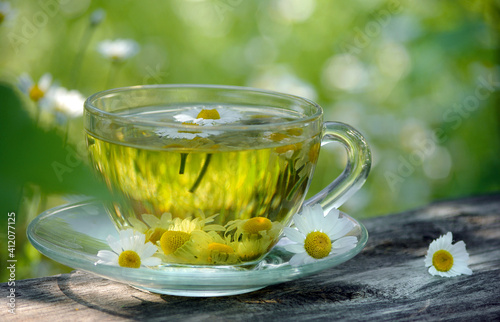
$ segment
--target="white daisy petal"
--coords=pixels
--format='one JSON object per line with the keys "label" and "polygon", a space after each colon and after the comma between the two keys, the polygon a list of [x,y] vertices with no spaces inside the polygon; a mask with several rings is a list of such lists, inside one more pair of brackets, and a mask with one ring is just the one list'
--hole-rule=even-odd
{"label": "white daisy petal", "polygon": [[147,243],[143,245],[145,245],[144,251],[143,249],[142,255],[145,259],[146,258],[153,256],[157,250],[157,247],[155,246],[150,242]]}
{"label": "white daisy petal", "polygon": [[156,257],[150,257],[141,261],[141,264],[147,266],[156,266],[161,264],[161,259]]}
{"label": "white daisy petal", "polygon": [[120,240],[116,240],[113,236],[109,235],[107,238],[107,240],[108,244],[113,251],[118,254],[122,252],[123,250],[121,246]]}
{"label": "white daisy petal", "polygon": [[97,255],[98,258],[99,256],[99,261],[96,263],[100,264],[117,265],[118,265],[118,256],[116,253],[106,250],[100,250]]}
{"label": "white daisy petal", "polygon": [[298,230],[302,233],[305,234],[305,232],[311,231],[310,230],[310,228],[306,220],[305,221],[306,216],[304,215],[297,214],[293,216],[293,221]]}
{"label": "white daisy petal", "polygon": [[303,242],[303,241],[305,237],[304,235],[295,229],[293,228],[286,227],[284,230],[285,235],[292,241],[298,243]]}
{"label": "white daisy petal", "polygon": [[332,243],[332,248],[333,252],[338,253],[336,254],[344,253],[356,247],[357,243],[357,238],[354,236],[346,236],[337,240]]}
{"label": "white daisy petal", "polygon": [[289,262],[291,266],[299,266],[303,264],[307,258],[308,257],[307,253],[303,252],[304,253],[298,253],[293,256],[290,260]]}
{"label": "white daisy petal", "polygon": [[328,234],[332,240],[337,239],[345,235],[351,231],[354,227],[354,224],[346,218],[340,218],[342,219],[338,219],[336,224],[334,228],[330,230]]}
{"label": "white daisy petal", "polygon": [[284,248],[288,251],[294,253],[302,253],[304,252],[304,248],[303,245],[299,244],[288,244],[290,245],[285,245]]}

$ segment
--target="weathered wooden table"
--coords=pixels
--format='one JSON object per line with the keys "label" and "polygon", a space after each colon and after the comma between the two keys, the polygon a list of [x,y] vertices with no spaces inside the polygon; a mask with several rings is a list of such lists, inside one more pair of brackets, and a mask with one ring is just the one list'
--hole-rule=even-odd
{"label": "weathered wooden table", "polygon": [[[2,300],[0,320],[50,320],[54,321],[85,320],[167,320],[171,321],[214,320],[220,321],[247,320],[295,320],[318,319],[355,320],[478,320],[489,321],[500,320],[500,194],[436,203],[417,210],[363,221],[371,235],[366,248],[355,258],[341,265],[300,280],[267,287],[252,293],[228,297],[210,298],[190,298],[146,293],[131,287],[78,271],[68,274],[16,282],[16,315],[7,314],[6,294],[8,289],[7,283],[1,284]],[[424,265],[424,257],[430,241],[449,231],[453,232],[454,240],[464,240],[470,255],[469,267],[474,271],[473,275],[444,278],[429,275]]]}

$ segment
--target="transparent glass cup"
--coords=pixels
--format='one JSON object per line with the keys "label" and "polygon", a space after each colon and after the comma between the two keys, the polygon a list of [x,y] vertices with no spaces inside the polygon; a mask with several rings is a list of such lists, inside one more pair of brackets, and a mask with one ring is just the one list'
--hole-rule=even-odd
{"label": "transparent glass cup", "polygon": [[[89,97],[85,103],[85,126],[88,151],[95,172],[105,181],[114,198],[107,209],[118,230],[132,228],[145,234],[147,240],[158,246],[158,254],[164,265],[226,265],[233,266],[254,264],[261,260],[277,242],[284,227],[289,225],[292,217],[302,206],[320,203],[325,211],[339,206],[361,187],[368,175],[371,162],[370,152],[363,135],[348,125],[336,122],[324,122],[322,108],[310,100],[291,95],[242,87],[196,85],[153,85],[114,89],[101,92]],[[340,142],[347,150],[347,164],[343,173],[319,193],[304,202],[313,174],[321,146],[333,142]]]}

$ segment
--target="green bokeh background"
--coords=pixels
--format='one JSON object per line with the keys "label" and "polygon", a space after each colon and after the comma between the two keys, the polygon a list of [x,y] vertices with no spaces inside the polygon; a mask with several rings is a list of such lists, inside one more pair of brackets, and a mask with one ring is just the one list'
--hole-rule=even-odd
{"label": "green bokeh background", "polygon": [[[139,53],[124,63],[111,78],[111,87],[145,84],[195,83],[251,86],[291,93],[313,99],[325,109],[325,119],[345,122],[355,127],[366,136],[373,153],[372,171],[365,186],[341,208],[358,219],[383,215],[422,206],[435,200],[495,192],[500,189],[499,78],[499,39],[500,3],[494,0],[446,1],[382,1],[273,0],[269,1],[217,0],[134,1],[42,0],[38,1],[12,1],[11,5],[16,11],[15,19],[0,24],[0,146],[0,177],[1,245],[7,245],[7,212],[16,211],[16,237],[17,279],[60,273],[69,270],[43,257],[26,241],[25,233],[28,222],[45,209],[74,200],[74,195],[102,194],[102,187],[92,179],[83,160],[60,180],[52,168],[55,161],[67,165],[69,156],[84,160],[82,119],[77,118],[69,122],[69,146],[64,147],[64,131],[52,123],[50,115],[43,114],[38,126],[33,122],[36,108],[17,88],[18,76],[25,71],[36,80],[48,71],[61,86],[78,90],[85,96],[106,89],[112,65],[96,51],[97,43],[106,39],[127,38],[136,40],[141,47]],[[317,192],[340,173],[345,163],[343,147],[323,148],[310,194]],[[99,7],[106,11],[106,19],[89,33],[89,15]],[[83,58],[76,78],[73,73],[79,53]],[[1,265],[6,264],[7,246],[1,246]],[[82,47],[82,39],[90,35],[88,46]],[[7,281],[7,272],[2,270],[1,281]]]}

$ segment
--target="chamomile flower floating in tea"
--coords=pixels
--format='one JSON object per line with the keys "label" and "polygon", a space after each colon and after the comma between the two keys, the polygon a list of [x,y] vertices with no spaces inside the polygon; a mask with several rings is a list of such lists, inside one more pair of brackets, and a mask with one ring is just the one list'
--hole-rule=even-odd
{"label": "chamomile flower floating in tea", "polygon": [[452,245],[452,233],[448,231],[447,235],[443,235],[431,243],[424,261],[426,267],[429,267],[429,273],[432,275],[438,275],[444,277],[451,277],[463,274],[470,275],[472,274],[472,270],[468,266],[469,255],[466,250],[466,245],[462,240]]}
{"label": "chamomile flower floating in tea", "polygon": [[186,111],[180,114],[175,115],[174,118],[177,121],[184,123],[201,125],[202,126],[210,126],[223,124],[234,123],[242,119],[242,115],[238,112],[234,110],[228,108],[218,107],[207,107],[205,108],[194,108]]}
{"label": "chamomile flower floating in tea", "polygon": [[305,206],[301,214],[294,215],[293,220],[297,229],[288,227],[284,229],[285,235],[294,243],[285,245],[285,249],[296,254],[290,260],[291,266],[296,266],[309,263],[349,251],[355,247],[357,243],[357,238],[353,236],[345,236],[354,228],[354,224],[346,218],[340,218],[338,209],[332,209],[325,217],[321,205],[317,204],[313,207]]}
{"label": "chamomile flower floating in tea", "polygon": [[108,243],[112,251],[106,250],[100,250],[96,256],[100,258],[95,264],[101,264],[133,268],[138,268],[142,266],[155,266],[161,264],[161,259],[153,256],[156,253],[157,249],[151,242],[145,242],[145,235],[131,229],[119,231],[119,240],[116,240],[111,234],[107,239]]}
{"label": "chamomile flower floating in tea", "polygon": [[[220,131],[212,131],[214,130],[206,131],[200,131],[196,129],[184,129],[180,130],[173,128],[158,128],[155,132],[160,138],[175,139],[184,139],[189,141],[189,145],[196,145],[196,143],[203,143],[201,142],[196,142],[195,139],[200,138],[206,138],[217,135],[221,133]],[[192,124],[193,126],[197,126],[197,124]]]}
{"label": "chamomile flower floating in tea", "polygon": [[132,57],[137,54],[140,48],[138,44],[134,40],[128,39],[118,39],[114,40],[105,40],[99,43],[97,49],[102,56],[110,60],[114,63],[119,63],[124,61],[127,59]]}

